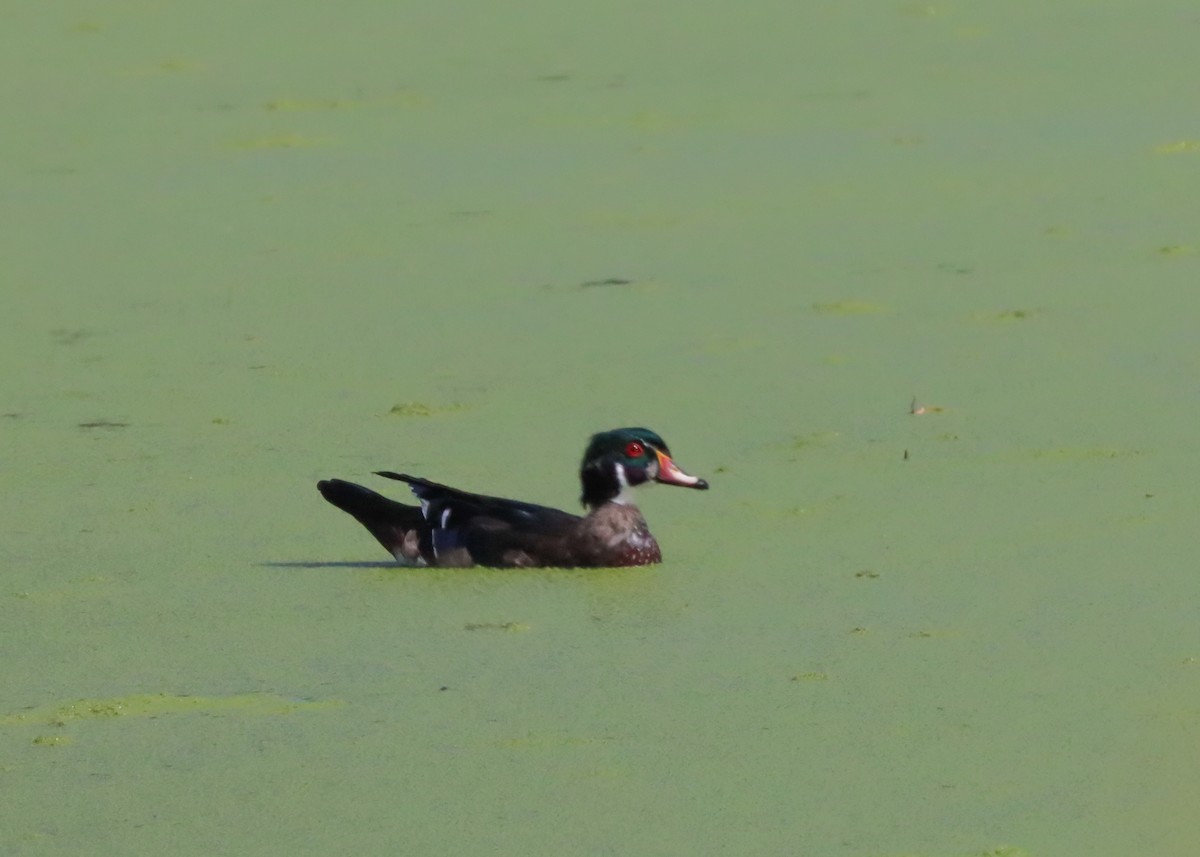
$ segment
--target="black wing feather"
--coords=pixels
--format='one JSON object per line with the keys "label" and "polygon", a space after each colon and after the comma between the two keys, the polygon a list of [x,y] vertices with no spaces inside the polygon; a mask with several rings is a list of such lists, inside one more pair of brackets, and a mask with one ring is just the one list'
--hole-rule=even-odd
{"label": "black wing feather", "polygon": [[499,561],[500,548],[517,547],[523,540],[521,536],[526,534],[538,541],[566,532],[580,520],[578,516],[550,507],[509,499],[470,493],[419,477],[387,471],[377,471],[376,475],[406,483],[420,502],[426,526],[421,533],[421,550],[436,557],[456,548],[465,548],[476,563],[494,565]]}
{"label": "black wing feather", "polygon": [[468,519],[480,516],[502,521],[517,529],[527,529],[534,525],[539,528],[568,525],[579,520],[578,516],[550,507],[509,499],[476,494],[457,489],[419,477],[387,471],[377,471],[377,475],[407,483],[416,497],[428,505],[424,513],[428,523],[433,526],[442,526],[442,516],[449,510],[450,516],[445,526],[465,524]]}

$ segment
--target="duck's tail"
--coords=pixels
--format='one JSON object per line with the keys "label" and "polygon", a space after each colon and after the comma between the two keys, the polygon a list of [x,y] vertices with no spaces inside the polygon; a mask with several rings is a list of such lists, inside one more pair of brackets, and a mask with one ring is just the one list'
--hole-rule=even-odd
{"label": "duck's tail", "polygon": [[352,516],[370,532],[384,548],[402,564],[417,565],[425,564],[420,548],[420,533],[424,520],[421,509],[394,501],[363,486],[338,479],[319,481],[317,488],[328,502]]}

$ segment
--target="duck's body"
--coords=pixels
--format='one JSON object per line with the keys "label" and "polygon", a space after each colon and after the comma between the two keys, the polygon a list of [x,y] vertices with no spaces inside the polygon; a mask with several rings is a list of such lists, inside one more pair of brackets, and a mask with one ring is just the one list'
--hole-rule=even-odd
{"label": "duck's body", "polygon": [[495,567],[609,567],[645,565],[662,561],[661,551],[640,511],[631,501],[631,488],[649,481],[706,489],[707,482],[682,472],[671,460],[665,442],[650,430],[630,428],[594,435],[581,465],[582,501],[589,510],[583,517],[540,505],[469,493],[417,477],[384,471],[377,474],[407,483],[420,502],[419,508],[399,503],[362,486],[336,479],[317,483],[326,500],[356,518],[401,564],[460,567],[477,565]]}

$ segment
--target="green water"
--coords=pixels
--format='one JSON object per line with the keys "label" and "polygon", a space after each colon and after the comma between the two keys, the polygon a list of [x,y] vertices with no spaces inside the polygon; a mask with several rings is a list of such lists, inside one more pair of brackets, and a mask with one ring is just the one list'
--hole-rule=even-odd
{"label": "green water", "polygon": [[[850,857],[1192,855],[1200,828],[1200,578],[1193,563],[1197,486],[1200,134],[1191,66],[1200,20],[1193,3],[762,3],[246,4],[29,4],[0,13],[0,220],[2,519],[0,523],[0,851],[6,854],[846,855]],[[466,488],[573,508],[578,458],[590,432],[627,424],[652,426],[711,492],[649,491],[642,504],[667,557],[659,568],[588,572],[396,570],[366,533],[319,498],[314,481],[335,475],[389,490],[370,470],[407,470]]]}

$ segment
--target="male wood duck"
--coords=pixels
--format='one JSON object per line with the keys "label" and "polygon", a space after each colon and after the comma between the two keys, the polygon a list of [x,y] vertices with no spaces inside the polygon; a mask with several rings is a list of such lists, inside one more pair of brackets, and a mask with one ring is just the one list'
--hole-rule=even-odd
{"label": "male wood duck", "polygon": [[707,490],[707,481],[687,474],[671,460],[668,447],[660,436],[646,428],[621,428],[593,435],[581,463],[582,503],[589,510],[583,517],[540,505],[473,494],[409,475],[380,470],[377,475],[407,483],[420,502],[420,507],[404,505],[357,484],[335,479],[317,483],[324,498],[359,521],[401,564],[452,567],[621,567],[658,563],[662,559],[660,549],[632,497],[632,488],[650,482]]}

